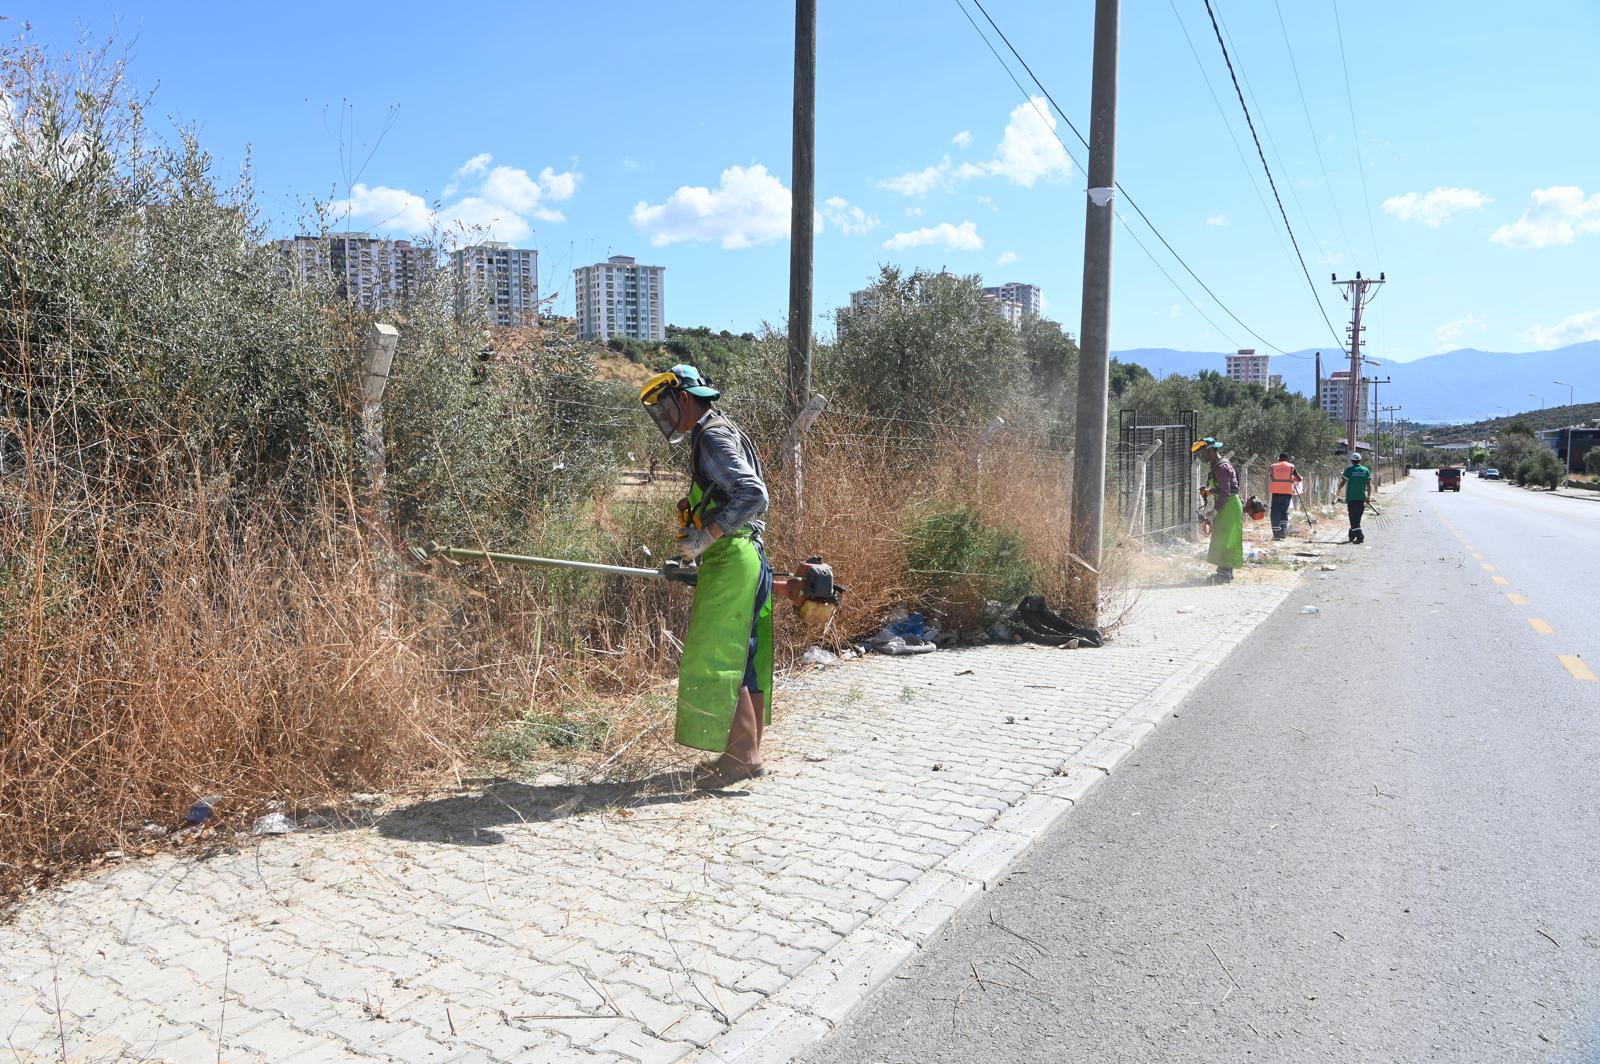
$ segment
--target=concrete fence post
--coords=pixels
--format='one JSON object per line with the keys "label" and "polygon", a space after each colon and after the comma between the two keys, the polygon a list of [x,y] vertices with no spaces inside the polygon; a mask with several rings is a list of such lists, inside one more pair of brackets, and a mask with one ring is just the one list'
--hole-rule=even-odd
{"label": "concrete fence post", "polygon": [[386,619],[390,616],[397,585],[398,564],[389,541],[390,523],[385,487],[386,473],[386,444],[382,403],[399,338],[399,331],[392,325],[374,323],[369,332],[362,359],[360,385],[363,448],[367,466],[372,545],[379,570],[380,590]]}

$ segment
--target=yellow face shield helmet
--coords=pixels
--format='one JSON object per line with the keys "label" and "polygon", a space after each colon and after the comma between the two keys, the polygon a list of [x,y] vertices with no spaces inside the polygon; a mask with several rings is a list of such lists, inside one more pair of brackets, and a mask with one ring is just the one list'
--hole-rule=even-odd
{"label": "yellow face shield helmet", "polygon": [[682,407],[678,391],[680,383],[677,373],[665,372],[652,377],[641,390],[640,400],[658,428],[669,443],[678,443],[685,434],[678,430]]}

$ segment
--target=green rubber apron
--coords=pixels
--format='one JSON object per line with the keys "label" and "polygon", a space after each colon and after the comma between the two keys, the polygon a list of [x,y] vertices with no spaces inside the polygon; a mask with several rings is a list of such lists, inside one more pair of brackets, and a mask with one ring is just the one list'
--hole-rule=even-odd
{"label": "green rubber apron", "polygon": [[[680,662],[675,739],[681,745],[718,753],[725,749],[740,689],[743,685],[753,625],[757,638],[755,673],[765,697],[765,721],[771,723],[773,702],[772,594],[768,596],[758,618],[754,612],[760,581],[761,555],[749,531],[745,530],[720,537],[700,558],[692,610]],[[691,489],[691,504],[697,504],[698,488]]]}
{"label": "green rubber apron", "polygon": [[1207,559],[1209,563],[1225,569],[1238,569],[1244,566],[1243,535],[1243,506],[1239,494],[1233,494],[1214,516]]}

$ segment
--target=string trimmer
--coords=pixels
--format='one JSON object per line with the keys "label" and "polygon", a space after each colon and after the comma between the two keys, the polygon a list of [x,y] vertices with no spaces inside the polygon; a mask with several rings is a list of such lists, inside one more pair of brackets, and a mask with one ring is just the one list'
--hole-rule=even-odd
{"label": "string trimmer", "polygon": [[[464,560],[486,561],[517,566],[556,568],[601,574],[663,580],[695,586],[698,575],[697,565],[676,559],[668,560],[658,568],[633,567],[574,560],[539,557],[452,546],[431,542],[426,548],[411,546],[411,552],[421,562],[437,556],[457,566]],[[774,573],[772,594],[791,603],[805,622],[821,626],[830,620],[846,589],[834,581],[833,569],[817,555],[801,563],[793,573]]]}

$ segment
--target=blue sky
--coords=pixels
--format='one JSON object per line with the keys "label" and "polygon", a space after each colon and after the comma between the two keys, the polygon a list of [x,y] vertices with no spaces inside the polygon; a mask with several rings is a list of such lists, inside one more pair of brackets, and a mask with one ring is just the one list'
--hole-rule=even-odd
{"label": "blue sky", "polygon": [[[335,201],[357,227],[403,237],[437,219],[481,226],[541,254],[541,284],[571,310],[571,267],[620,253],[665,266],[668,321],[740,330],[783,320],[787,297],[792,9],[784,2],[482,4],[443,11],[435,4],[111,3],[24,3],[12,16],[57,53],[115,31],[131,44],[131,75],[169,122],[192,125],[226,169],[250,155],[262,207],[277,234],[298,231],[314,201]],[[1600,7],[1591,0],[1550,0],[1528,7],[1472,0],[1448,5],[1338,0],[1351,92],[1348,96],[1331,0],[1214,0],[1311,277],[1340,336],[1348,313],[1328,275],[1385,271],[1391,281],[1373,306],[1366,339],[1371,356],[1403,361],[1459,346],[1521,351],[1600,337],[1600,84],[1591,67],[1600,44]],[[821,315],[890,262],[1040,284],[1049,314],[1077,332],[1084,182],[1042,117],[1009,80],[954,0],[819,1],[816,300]],[[1336,346],[1284,237],[1201,0],[1124,4],[1117,177],[1215,294],[1268,343],[1290,350]],[[1136,219],[1117,234],[1112,347],[1265,348],[1201,291]],[[987,8],[1074,123],[1088,134],[1091,0],[985,0]],[[1130,236],[1137,235],[1186,291],[1178,292]],[[1080,164],[1085,157],[1066,124],[1049,118]],[[1305,91],[1302,107],[1285,35]]]}

